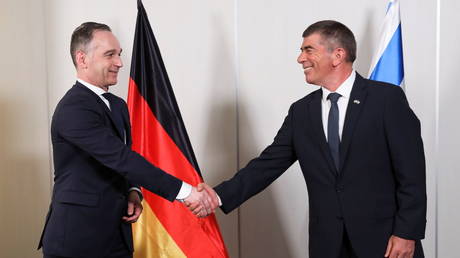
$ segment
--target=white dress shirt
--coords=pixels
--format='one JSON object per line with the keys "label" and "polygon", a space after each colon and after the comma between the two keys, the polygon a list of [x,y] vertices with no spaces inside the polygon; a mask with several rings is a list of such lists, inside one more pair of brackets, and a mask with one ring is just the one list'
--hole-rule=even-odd
{"label": "white dress shirt", "polygon": [[[101,99],[107,106],[110,110],[110,105],[109,101],[101,94],[107,93],[108,92],[99,87],[93,85],[81,79],[77,79],[78,82],[85,86],[92,91],[101,98]],[[181,200],[187,198],[190,194],[192,190],[192,186],[182,181],[182,185],[180,190],[177,196],[176,195],[176,199]],[[134,190],[138,192],[142,195],[142,193],[140,189],[136,187],[132,187],[128,190],[130,191]]]}
{"label": "white dress shirt", "polygon": [[85,86],[101,98],[101,99],[107,106],[111,111],[110,104],[108,100],[103,96],[101,95],[108,92],[101,88],[97,86],[95,86],[81,79],[77,79],[78,82]]}
{"label": "white dress shirt", "polygon": [[[337,102],[339,111],[339,135],[340,141],[342,138],[342,133],[348,104],[350,97],[351,92],[356,76],[356,72],[353,70],[349,77],[339,86],[335,92],[341,95]],[[328,95],[332,92],[322,86],[322,120],[324,132],[327,141],[328,138],[327,134],[328,128],[328,118],[331,105],[331,101],[327,99]]]}

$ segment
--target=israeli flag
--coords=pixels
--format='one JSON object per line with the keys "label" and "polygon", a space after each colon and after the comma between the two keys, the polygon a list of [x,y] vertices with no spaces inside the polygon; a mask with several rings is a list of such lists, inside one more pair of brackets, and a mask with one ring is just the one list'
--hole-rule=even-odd
{"label": "israeli flag", "polygon": [[390,0],[384,21],[381,34],[381,39],[379,43],[377,51],[373,57],[369,73],[369,79],[386,82],[397,85],[401,85],[404,77],[403,55],[401,30],[400,9],[399,0]]}

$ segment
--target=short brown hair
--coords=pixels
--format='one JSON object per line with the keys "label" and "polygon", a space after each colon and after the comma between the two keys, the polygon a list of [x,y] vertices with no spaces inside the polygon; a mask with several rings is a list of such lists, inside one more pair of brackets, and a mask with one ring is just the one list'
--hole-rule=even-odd
{"label": "short brown hair", "polygon": [[302,37],[304,38],[316,33],[320,34],[322,38],[329,43],[329,51],[331,51],[335,48],[339,47],[344,48],[347,54],[346,61],[350,62],[354,62],[356,58],[356,48],[357,50],[356,41],[353,32],[347,27],[343,24],[339,22],[331,20],[324,20],[315,23],[311,25],[303,32]]}
{"label": "short brown hair", "polygon": [[111,31],[110,27],[104,24],[93,22],[85,22],[76,28],[73,32],[71,37],[70,52],[75,67],[77,66],[76,61],[76,51],[79,50],[87,51],[87,45],[92,41],[94,31]]}

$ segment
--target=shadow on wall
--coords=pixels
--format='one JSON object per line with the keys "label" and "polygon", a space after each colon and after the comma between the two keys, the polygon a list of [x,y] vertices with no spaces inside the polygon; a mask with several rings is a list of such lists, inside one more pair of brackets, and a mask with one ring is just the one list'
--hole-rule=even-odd
{"label": "shadow on wall", "polygon": [[[240,209],[240,229],[241,257],[257,257],[288,258],[293,257],[289,246],[287,242],[288,236],[287,237],[288,230],[284,228],[282,222],[288,220],[277,209],[278,205],[275,197],[276,193],[270,185],[269,187],[243,204]],[[240,103],[239,108],[239,127],[242,132],[240,139],[245,142],[243,151],[240,145],[241,154],[240,165],[242,169],[252,159],[258,156],[261,152],[269,143],[260,143],[255,140],[258,131],[264,128],[253,128],[250,118],[244,104]],[[256,146],[265,146],[261,149]]]}
{"label": "shadow on wall", "polygon": [[[212,22],[215,35],[214,40],[215,44],[212,49],[211,62],[213,71],[210,79],[213,86],[210,93],[213,98],[210,104],[210,111],[207,131],[208,139],[205,146],[209,153],[212,153],[215,158],[213,166],[218,170],[211,180],[216,184],[233,176],[239,167],[244,166],[246,162],[240,162],[247,157],[255,157],[260,153],[259,144],[256,140],[257,130],[263,130],[263,128],[252,128],[248,110],[243,103],[241,96],[237,96],[239,87],[245,86],[243,82],[238,81],[237,72],[238,66],[233,63],[238,61],[233,51],[234,47],[234,38],[227,36],[232,34],[225,31],[225,27],[219,16],[214,16]],[[273,192],[268,189],[246,202],[239,211],[235,210],[228,215],[218,216],[221,223],[221,228],[231,257],[258,257],[287,258],[292,257],[285,233],[289,231],[284,229],[281,216],[274,207],[277,207]],[[227,218],[232,216],[237,217],[233,220]],[[218,215],[224,214],[219,211]],[[230,239],[235,242],[227,241]]]}
{"label": "shadow on wall", "polygon": [[[210,83],[213,87],[205,94],[210,94],[209,105],[204,112],[209,112],[208,117],[206,132],[207,137],[204,146],[206,153],[212,154],[213,161],[209,161],[209,168],[214,171],[203,171],[209,184],[214,185],[233,176],[236,172],[238,167],[246,164],[248,157],[256,157],[261,151],[258,146],[262,146],[255,140],[258,131],[264,128],[252,128],[249,113],[237,94],[237,88],[245,84],[238,81],[236,70],[234,47],[232,33],[227,32],[220,18],[216,15],[212,20],[214,34],[212,39],[214,43],[209,50],[212,54],[210,77]],[[290,218],[282,217],[283,211],[278,211],[277,207],[282,206],[276,203],[275,193],[269,188],[246,202],[239,211],[235,210],[227,216],[221,212],[217,213],[222,233],[229,251],[230,257],[255,257],[288,258],[293,257],[293,253],[289,244],[287,235],[289,230],[283,227],[283,222]],[[304,213],[297,215],[307,217]],[[246,160],[242,163],[240,157]],[[307,229],[305,220],[304,228]]]}
{"label": "shadow on wall", "polygon": [[41,253],[36,250],[47,210],[50,196],[50,179],[47,122],[41,121],[34,112],[34,101],[20,95],[8,97],[5,93],[0,100],[0,118],[2,122],[0,126],[0,164],[1,168],[0,177],[0,206],[3,207],[0,218],[3,235],[0,242],[0,257],[18,258],[29,257],[39,257]]}
{"label": "shadow on wall", "polygon": [[[212,30],[211,45],[209,58],[211,59],[204,62],[210,64],[210,69],[204,74],[209,75],[208,81],[211,86],[205,93],[209,96],[206,100],[209,101],[203,111],[209,113],[205,115],[208,119],[204,124],[204,128],[206,137],[204,144],[205,153],[210,155],[202,158],[207,165],[207,171],[202,171],[205,180],[210,186],[214,186],[233,175],[236,171],[237,165],[236,116],[235,89],[235,69],[232,46],[229,42],[233,42],[233,38],[228,37],[231,33],[228,32],[222,22],[222,18],[216,15],[211,18]],[[219,210],[216,213],[223,238],[227,247],[230,257],[238,257],[238,216],[237,212],[226,215]]]}

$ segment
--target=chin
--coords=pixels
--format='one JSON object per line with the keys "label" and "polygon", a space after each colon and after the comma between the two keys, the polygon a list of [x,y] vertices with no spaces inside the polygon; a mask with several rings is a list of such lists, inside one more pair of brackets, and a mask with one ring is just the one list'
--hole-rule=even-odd
{"label": "chin", "polygon": [[109,81],[107,84],[108,86],[112,86],[116,84],[117,84],[117,80],[113,81]]}

